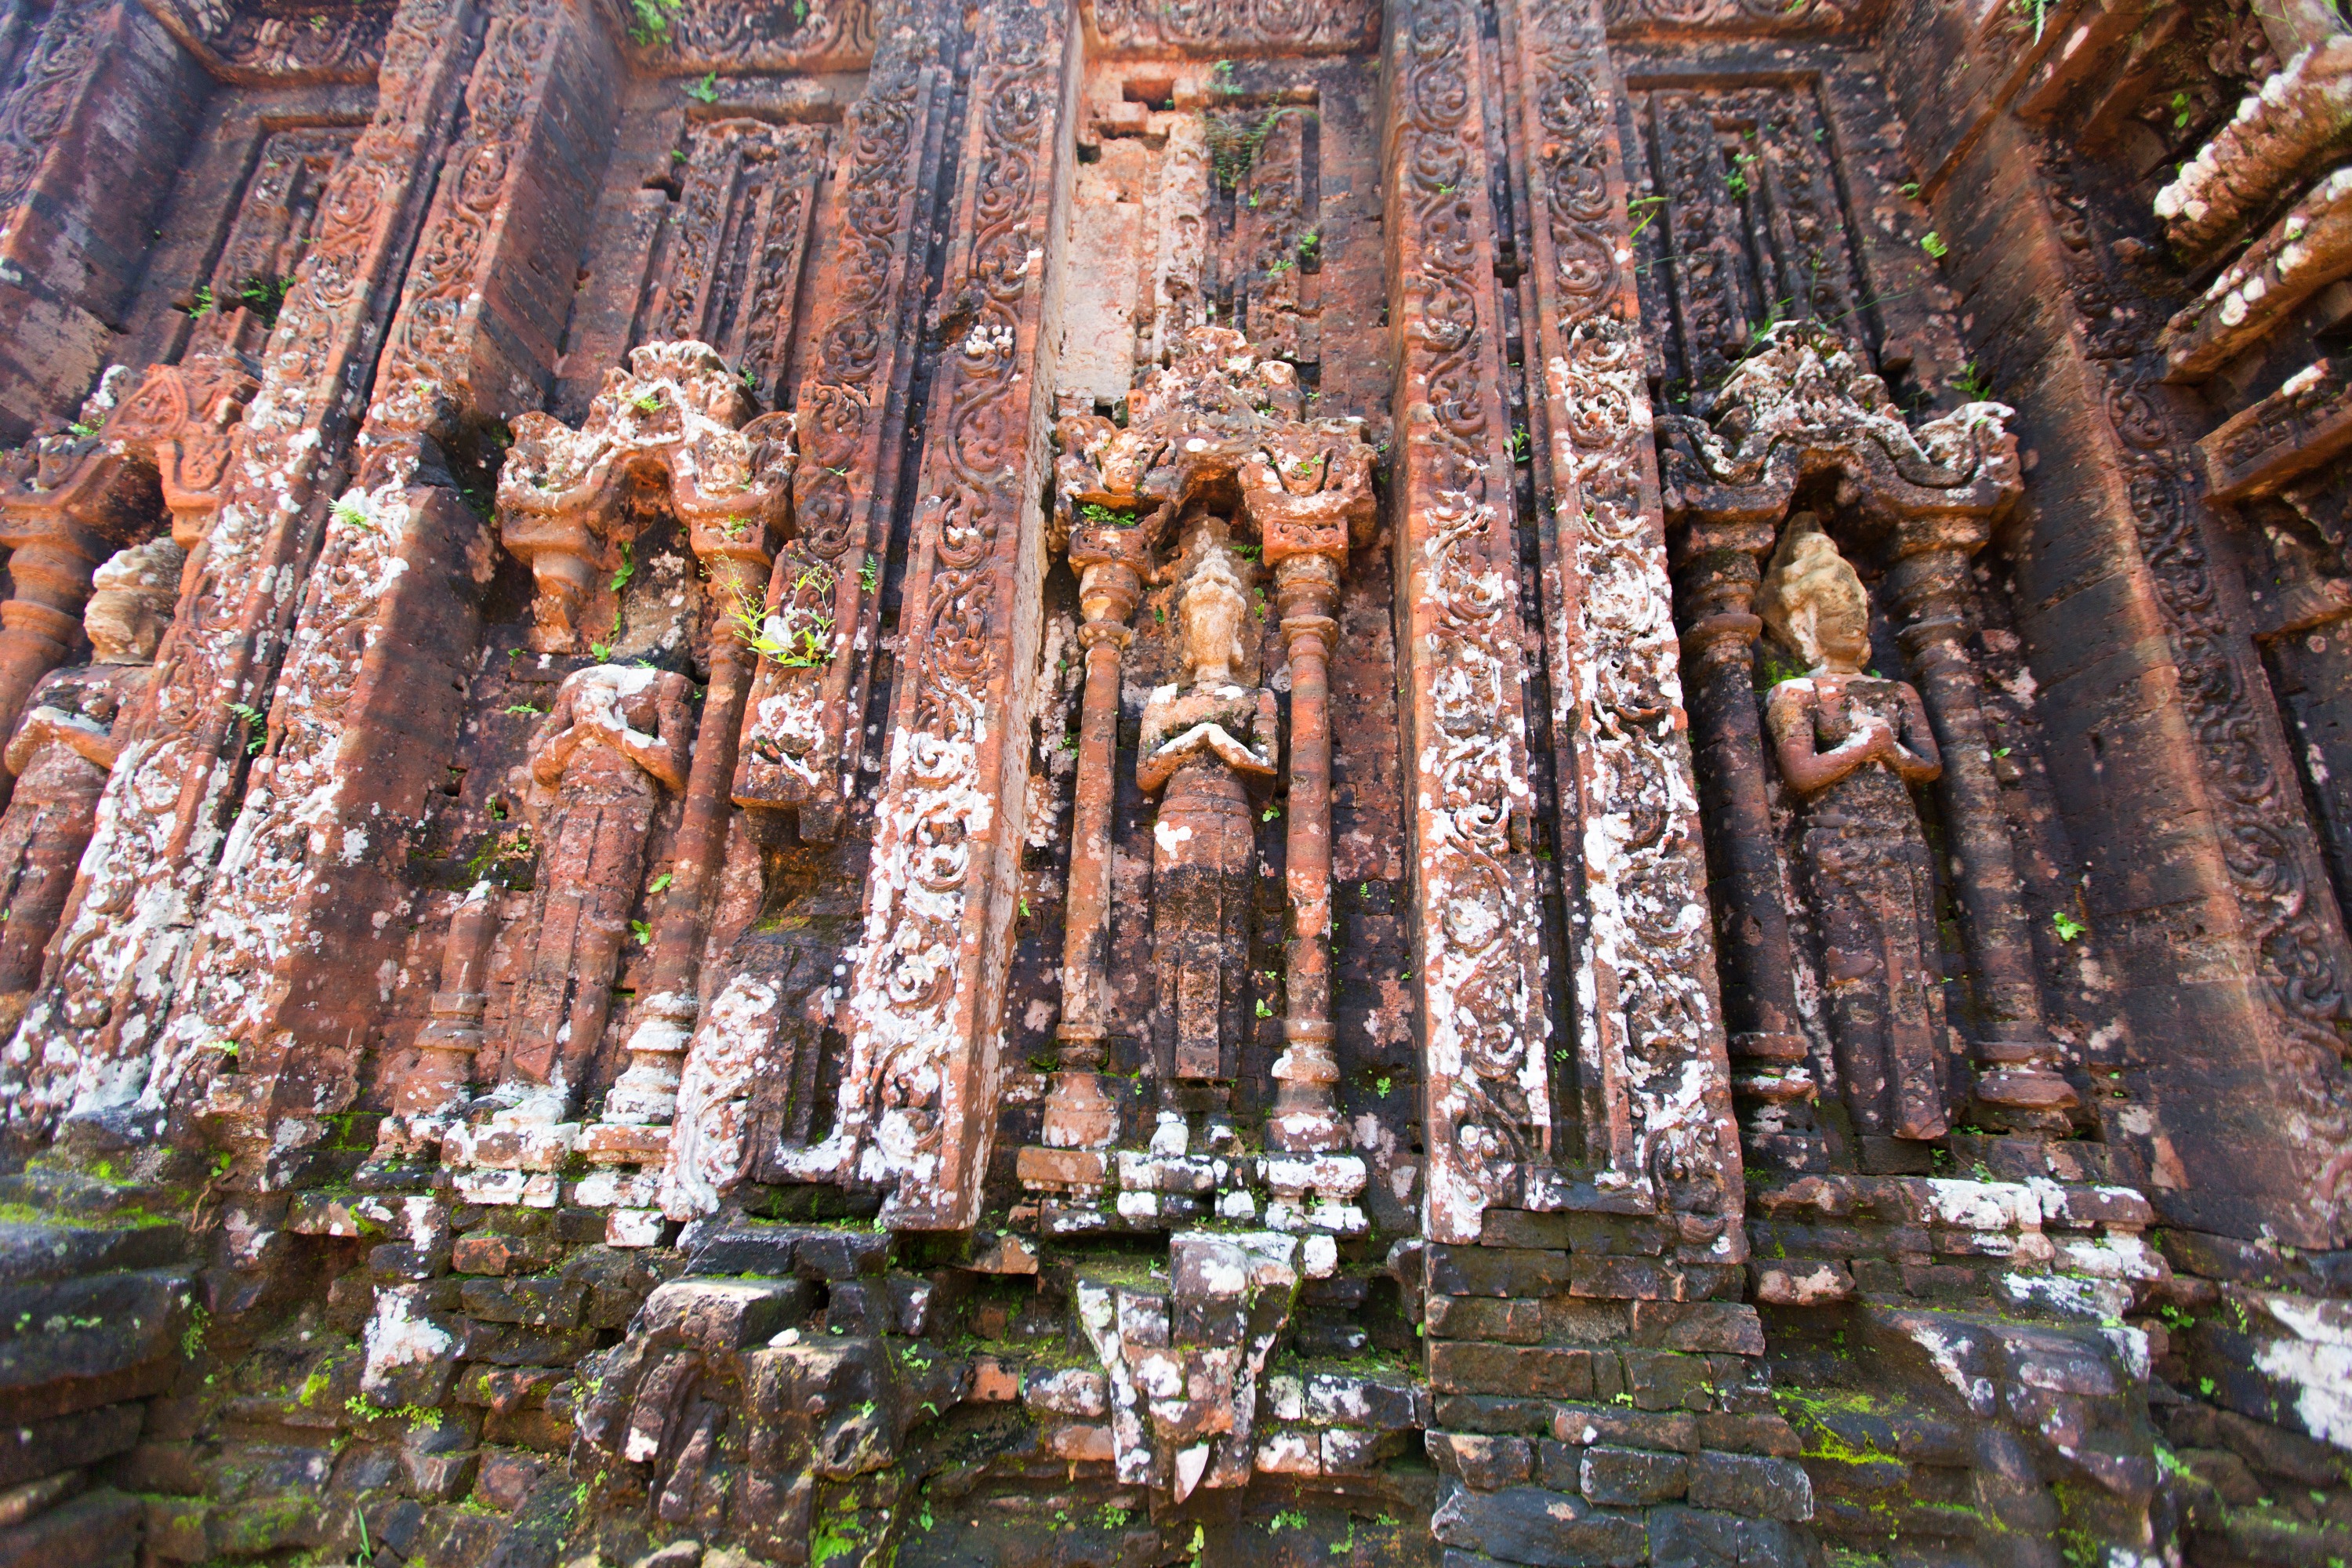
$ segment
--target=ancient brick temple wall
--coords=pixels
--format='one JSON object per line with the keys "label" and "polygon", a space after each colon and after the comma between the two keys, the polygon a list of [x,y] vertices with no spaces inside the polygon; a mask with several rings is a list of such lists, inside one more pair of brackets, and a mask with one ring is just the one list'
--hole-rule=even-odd
{"label": "ancient brick temple wall", "polygon": [[0,1565],[737,1568],[806,1564],[1504,1563],[1537,1568],[2340,1568],[2352,1555],[2352,26],[2325,0],[0,0]]}

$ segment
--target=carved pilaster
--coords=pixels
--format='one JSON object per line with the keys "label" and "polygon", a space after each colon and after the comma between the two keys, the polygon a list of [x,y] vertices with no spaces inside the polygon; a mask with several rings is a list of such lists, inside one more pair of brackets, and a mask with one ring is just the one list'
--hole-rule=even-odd
{"label": "carved pilaster", "polygon": [[966,237],[941,298],[956,317],[933,395],[911,556],[903,586],[902,647],[871,868],[866,933],[842,1022],[850,1041],[832,1134],[782,1163],[809,1177],[867,1180],[888,1189],[883,1218],[906,1228],[960,1227],[976,1216],[998,1086],[995,1042],[1013,909],[1013,882],[1026,801],[1025,725],[1034,673],[1043,529],[1038,492],[1049,389],[1033,374],[1040,341],[1051,342],[1059,309],[1049,265],[1066,200],[1066,119],[1075,88],[1072,29],[1060,10],[1006,9],[985,17],[974,70],[956,231]]}
{"label": "carved pilaster", "polygon": [[[395,12],[387,40],[375,117],[336,174],[320,205],[328,216],[287,298],[264,359],[262,383],[239,429],[217,519],[190,565],[175,625],[158,658],[155,686],[100,806],[90,872],[81,879],[17,1038],[37,1081],[10,1111],[44,1120],[68,1106],[130,1136],[150,1136],[188,1087],[201,1031],[183,1031],[163,1045],[163,1024],[184,993],[157,978],[176,973],[227,835],[224,807],[244,777],[272,677],[305,583],[318,598],[391,565],[396,546],[428,547],[423,536],[381,531],[356,562],[347,542],[324,574],[310,573],[326,504],[320,489],[344,452],[350,431],[349,389],[384,331],[394,270],[408,257],[434,182],[422,176],[441,153],[475,50],[469,0],[409,0]],[[247,979],[201,988],[215,1007],[259,1005]],[[265,947],[287,930],[274,905],[272,919],[238,938]],[[363,660],[342,657],[335,679],[359,683]],[[313,623],[319,637],[346,633],[340,613]],[[327,710],[289,704],[279,730],[301,709],[312,723]],[[264,1099],[248,1109],[265,1114],[268,1076],[247,1079]],[[308,824],[299,826],[296,865],[308,854]],[[239,887],[265,901],[288,889]],[[264,967],[257,952],[239,974]],[[334,1026],[337,1040],[364,1037]]]}
{"label": "carved pilaster", "polygon": [[1388,63],[1391,91],[1390,286],[1397,359],[1393,480],[1401,661],[1403,670],[1417,972],[1427,1099],[1426,1232],[1433,1241],[1475,1241],[1487,1205],[1523,1204],[1528,1173],[1549,1162],[1552,1117],[1534,859],[1511,470],[1488,256],[1482,237],[1491,232],[1482,100],[1486,74],[1476,8],[1462,0],[1410,0],[1398,9]]}
{"label": "carved pilaster", "polygon": [[1115,767],[1120,701],[1121,653],[1134,637],[1129,626],[1150,568],[1148,532],[1132,522],[1128,526],[1085,522],[1074,529],[1067,555],[1080,575],[1081,639],[1085,664],[1065,931],[1062,1016],[1057,1026],[1061,1068],[1049,1092],[1043,1137],[1047,1148],[1098,1149],[1109,1146],[1118,1130],[1116,1111],[1104,1096],[1097,1071],[1105,1063],[1104,957],[1112,894],[1111,812],[1116,795]]}
{"label": "carved pilaster", "polygon": [[[406,904],[404,827],[416,820],[456,742],[464,680],[479,640],[485,529],[441,473],[438,445],[535,402],[550,371],[527,345],[555,341],[545,310],[494,281],[511,269],[569,264],[587,200],[582,182],[602,165],[604,134],[571,110],[610,61],[592,11],[572,0],[493,0],[465,92],[467,114],[446,163],[462,177],[438,180],[374,376],[375,396],[355,441],[358,481],[329,506],[318,555],[269,706],[269,734],[206,900],[190,973],[201,978],[172,1026],[173,1049],[222,1039],[239,1043],[235,1073],[220,1080],[208,1103],[236,1132],[259,1133],[264,1114],[310,1116],[341,1109],[355,1089],[357,1050],[366,1036],[351,1011],[373,1000],[368,977],[397,950],[397,930],[370,915]],[[266,1142],[278,1152],[297,1146],[278,1123]],[[362,163],[366,138],[344,168]]]}
{"label": "carved pilaster", "polygon": [[1771,552],[1774,531],[1769,522],[1691,523],[1675,537],[1675,592],[1694,733],[1693,761],[1698,784],[1717,804],[1702,816],[1726,906],[1717,923],[1717,952],[1724,968],[1728,1052],[1736,1065],[1733,1084],[1745,1146],[1751,1157],[1780,1169],[1826,1169],[1828,1156],[1810,1107],[1816,1094],[1796,997],[1795,967],[1766,782],[1764,742],[1756,700],[1754,644],[1763,626],[1754,609],[1762,558]]}
{"label": "carved pilaster", "polygon": [[2063,1132],[2078,1096],[2056,1068],[2063,1054],[2048,1034],[2023,898],[1981,708],[1981,681],[1966,648],[1969,560],[1989,534],[1980,518],[1928,518],[1898,529],[1890,583],[1905,622],[1897,636],[1913,666],[1944,763],[1937,784],[1950,845],[1959,868],[1958,880],[1985,1037],[1972,1045],[1979,1071],[1975,1090],[1987,1120],[2011,1130]]}
{"label": "carved pilaster", "polygon": [[156,205],[173,187],[181,154],[194,137],[211,83],[204,69],[135,0],[61,0],[48,9],[0,94],[0,439],[16,439],[67,411],[91,386],[111,345],[115,324],[136,288]]}
{"label": "carved pilaster", "polygon": [[832,284],[811,334],[814,359],[794,402],[801,455],[793,483],[803,558],[771,583],[766,602],[771,613],[792,597],[809,562],[822,563],[830,579],[821,616],[830,625],[824,658],[807,666],[762,665],[755,679],[733,789],[736,804],[753,808],[794,810],[804,839],[831,838],[857,763],[856,735],[870,689],[882,596],[881,571],[903,452],[915,336],[905,329],[908,313],[919,309],[926,248],[919,212],[927,197],[940,76],[929,35],[903,26],[884,42],[868,86],[849,112],[845,157],[833,184],[839,235]]}

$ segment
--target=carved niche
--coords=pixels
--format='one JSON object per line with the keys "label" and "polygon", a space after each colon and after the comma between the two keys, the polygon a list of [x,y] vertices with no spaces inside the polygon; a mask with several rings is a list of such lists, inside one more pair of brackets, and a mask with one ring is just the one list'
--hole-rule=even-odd
{"label": "carved niche", "polygon": [[[1245,1486],[1255,1474],[1256,1386],[1302,1282],[1336,1268],[1336,1237],[1361,1233],[1365,1162],[1347,1149],[1332,1091],[1339,1076],[1331,999],[1330,732],[1328,673],[1348,554],[1371,538],[1373,453],[1355,419],[1307,419],[1296,367],[1227,329],[1194,326],[1127,397],[1123,426],[1071,399],[1056,427],[1055,534],[1077,579],[1085,668],[1065,933],[1059,1055],[1044,1109],[1042,1142],[1020,1150],[1015,1165],[1046,1235],[1171,1231],[1168,1286],[1080,1276],[1076,1309],[1108,1380],[1115,1463],[1121,1479],[1173,1491]],[[1114,1024],[1106,938],[1113,898],[1150,905],[1151,1005],[1141,1094],[1123,1101],[1103,1072]],[[1153,802],[1149,889],[1116,889],[1111,818],[1125,653],[1140,639],[1142,662],[1174,678],[1151,688],[1139,716],[1134,784]],[[1274,1065],[1275,1101],[1261,1128],[1241,1128],[1234,1087],[1247,1015],[1266,1016],[1278,973],[1285,1050]],[[1285,945],[1280,971],[1261,968],[1256,950],[1260,821],[1285,818]],[[1275,621],[1287,654],[1288,735],[1256,667],[1264,621]],[[1129,626],[1146,585],[1161,588],[1150,626]],[[1187,1227],[1211,1220],[1265,1226],[1215,1234]],[[1283,813],[1265,805],[1276,781],[1286,784]]]}
{"label": "carved niche", "polygon": [[[1996,757],[1988,738],[1984,682],[1969,643],[1976,593],[1970,564],[2021,489],[2008,407],[1976,402],[1912,427],[1845,340],[1812,323],[1781,323],[1764,332],[1718,391],[1709,419],[1668,415],[1658,421],[1678,614],[1691,679],[1700,781],[1706,795],[1742,1130],[1753,1158],[1795,1169],[1826,1169],[1833,1148],[1870,1168],[1905,1168],[1903,1149],[1940,1136],[1965,1115],[2001,1129],[2064,1131],[2077,1096],[2060,1072]],[[1948,1021],[1946,945],[1937,934],[1948,901],[1966,937],[1972,1083]],[[1846,1133],[1828,1141],[1811,1109],[1823,1068],[1840,1084]],[[1877,621],[1852,560],[1866,561],[1894,614]],[[1916,803],[1931,782],[1937,821],[1923,824]],[[1948,877],[1927,848],[1931,831],[1948,847]],[[1878,670],[1898,647],[1912,681]]]}
{"label": "carved niche", "polygon": [[[577,1144],[614,1163],[659,1163],[683,1053],[698,1015],[698,967],[727,837],[727,789],[752,660],[772,644],[759,597],[787,523],[792,416],[759,414],[740,374],[706,343],[645,344],[608,375],[585,423],[576,431],[541,413],[520,416],[497,492],[502,540],[530,566],[537,587],[527,641],[562,674],[516,783],[531,818],[532,897],[515,931],[499,1084],[469,1104],[470,1058],[483,1038],[490,992],[485,975],[498,914],[487,888],[462,902],[446,940],[433,1014],[377,1152],[382,1160],[439,1152],[478,1202],[534,1202]],[[669,599],[680,617],[664,626],[630,626],[623,590],[643,564],[635,553],[653,516],[677,519],[708,584],[695,605],[682,579]],[[614,981],[640,900],[651,900],[657,917],[635,934],[650,949],[651,982],[629,1023],[629,1064],[607,1094],[600,1124],[581,1121],[582,1095],[605,1049]],[[690,710],[688,667],[700,648],[709,679],[698,716]]]}

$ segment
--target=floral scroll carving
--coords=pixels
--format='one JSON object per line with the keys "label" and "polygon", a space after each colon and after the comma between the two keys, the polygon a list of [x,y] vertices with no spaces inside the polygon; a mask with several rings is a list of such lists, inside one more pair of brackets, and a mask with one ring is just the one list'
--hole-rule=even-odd
{"label": "floral scroll carving", "polygon": [[1010,10],[988,17],[971,100],[969,247],[951,268],[950,296],[963,324],[940,372],[928,426],[933,432],[900,624],[905,640],[873,857],[865,941],[851,977],[843,1029],[850,1038],[833,1131],[822,1143],[784,1153],[780,1163],[806,1178],[862,1181],[887,1188],[884,1219],[913,1229],[968,1225],[978,1210],[982,1157],[993,1121],[998,1067],[990,1042],[1001,997],[1008,911],[1002,882],[1020,831],[1022,784],[1004,759],[1018,752],[1031,655],[1020,628],[1034,622],[1015,567],[1040,522],[1027,469],[1044,410],[1031,365],[1045,298],[1034,247],[1056,212],[1055,195],[1070,38],[1059,16],[1042,11]]}

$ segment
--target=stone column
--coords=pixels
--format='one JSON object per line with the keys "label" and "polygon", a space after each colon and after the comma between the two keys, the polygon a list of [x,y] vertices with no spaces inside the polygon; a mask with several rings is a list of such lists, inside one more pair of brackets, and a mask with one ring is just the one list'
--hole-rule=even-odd
{"label": "stone column", "polygon": [[1098,1149],[1109,1146],[1118,1131],[1116,1109],[1103,1094],[1097,1072],[1105,1064],[1104,956],[1113,882],[1112,809],[1116,797],[1117,736],[1120,711],[1122,652],[1134,639],[1129,623],[1140,595],[1147,546],[1145,529],[1082,523],[1075,529],[1068,554],[1081,576],[1081,642],[1086,659],[1066,924],[1062,1018],[1056,1029],[1061,1061],[1045,1106],[1043,1141],[1051,1149]]}
{"label": "stone column", "polygon": [[698,981],[707,925],[725,857],[738,740],[751,678],[752,658],[742,638],[730,631],[730,608],[762,592],[771,564],[767,529],[734,526],[734,538],[724,531],[731,520],[715,515],[690,519],[691,544],[708,574],[715,629],[711,637],[709,680],[699,721],[664,903],[655,921],[651,972],[641,1020],[628,1042],[631,1061],[607,1095],[600,1128],[588,1134],[593,1154],[615,1152],[633,1141],[617,1128],[643,1129],[629,1152],[635,1158],[657,1163],[667,1151],[667,1136],[645,1136],[669,1122],[675,1110],[681,1066],[700,1013]]}
{"label": "stone column", "polygon": [[2048,1037],[2030,930],[2014,864],[2011,832],[1986,739],[1978,674],[1965,648],[1969,559],[1989,535],[1987,522],[1978,518],[1930,517],[1898,524],[1889,584],[1904,623],[1896,634],[1911,662],[1944,762],[1937,785],[1951,850],[1958,864],[1958,888],[1985,1018],[1972,1047],[1979,1070],[1975,1091],[1987,1117],[2013,1131],[2064,1131],[2077,1094],[2059,1071],[2060,1047]]}
{"label": "stone column", "polygon": [[1754,645],[1762,624],[1752,609],[1760,577],[1758,560],[1773,547],[1773,523],[1764,521],[1688,522],[1675,536],[1675,600],[1690,704],[1695,772],[1711,806],[1702,813],[1727,906],[1718,928],[1718,949],[1727,978],[1725,997],[1730,1057],[1743,1068],[1732,1081],[1748,1154],[1777,1168],[1826,1170],[1827,1151],[1810,1108],[1817,1089],[1805,1065],[1810,1051],[1796,1010],[1794,963],[1767,788],[1766,752],[1754,683]]}
{"label": "stone column", "polygon": [[1292,1153],[1329,1152],[1342,1142],[1334,1092],[1339,1074],[1331,1006],[1331,741],[1328,712],[1328,666],[1339,631],[1336,616],[1345,553],[1311,552],[1276,556],[1271,540],[1266,552],[1275,563],[1276,597],[1291,679],[1285,872],[1290,921],[1285,951],[1285,1050],[1273,1068],[1278,1088],[1266,1134],[1269,1146]]}

